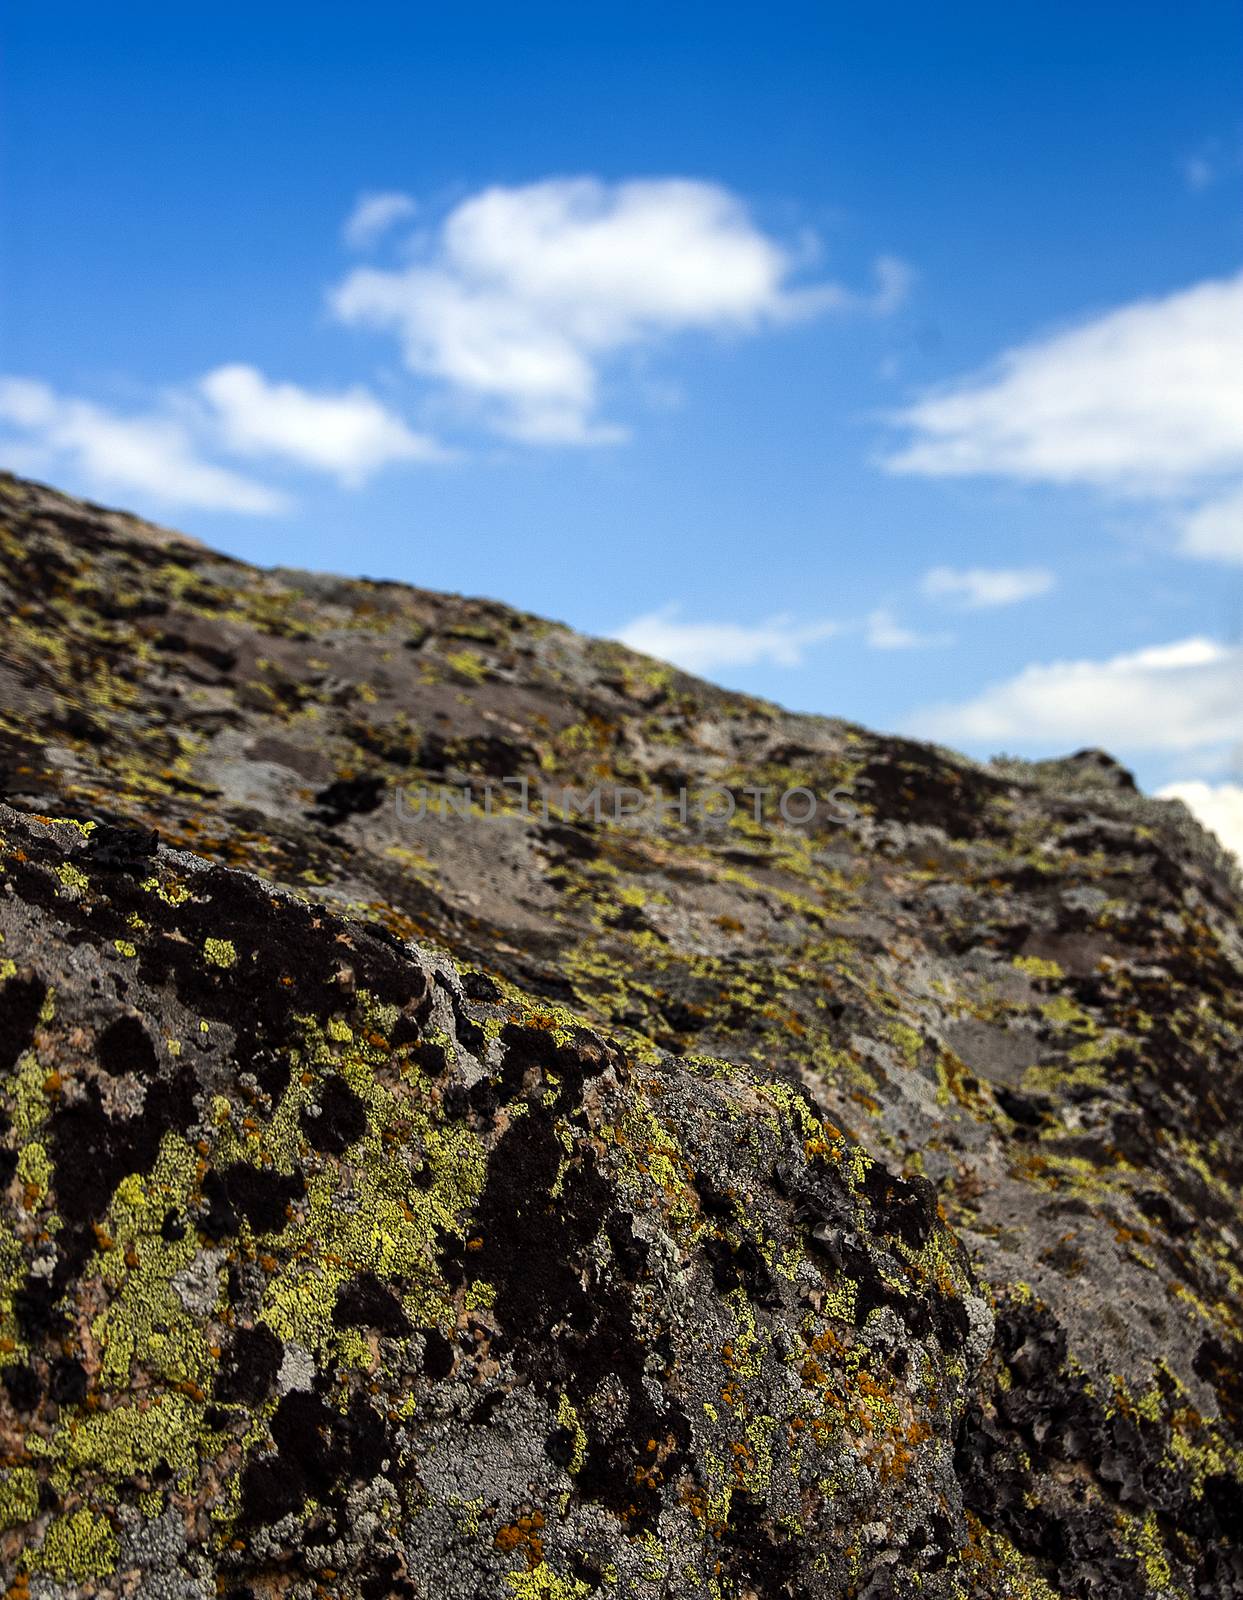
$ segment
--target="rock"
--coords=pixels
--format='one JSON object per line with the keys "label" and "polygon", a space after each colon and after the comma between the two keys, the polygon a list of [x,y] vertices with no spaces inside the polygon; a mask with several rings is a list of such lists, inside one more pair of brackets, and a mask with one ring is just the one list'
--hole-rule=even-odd
{"label": "rock", "polygon": [[1177,804],[1146,800],[1105,754],[989,765],[728,693],[644,658],[497,605],[375,583],[256,571],[150,526],[12,478],[0,479],[0,581],[18,601],[3,622],[0,848],[0,1562],[11,1595],[542,1597],[1243,1596],[1243,1342],[1240,1338],[1242,905],[1237,869]]}
{"label": "rock", "polygon": [[[161,848],[137,878],[101,865],[83,828],[0,808],[4,991],[45,996],[34,1022],[27,1004],[5,1103],[17,1163],[5,1202],[9,1361],[32,1374],[37,1399],[5,1447],[38,1497],[4,1537],[11,1558],[87,1592],[143,1591],[169,1526],[229,1590],[455,1595],[619,1592],[781,1580],[793,1594],[836,1575],[843,1585],[900,1556],[930,1594],[955,1592],[943,1568],[968,1537],[953,1451],[991,1323],[960,1246],[936,1219],[924,1185],[886,1173],[796,1092],[761,1070],[656,1056],[640,1063],[560,1009],[462,980],[454,969],[246,874]],[[99,1083],[117,1070],[109,1038],[137,1018],[154,1047],[132,1057],[147,1093],[141,1118],[108,1116]],[[49,1283],[37,1255],[48,1234],[59,1242]],[[56,1388],[67,1357],[82,1381]],[[66,867],[86,880],[62,895]]]}

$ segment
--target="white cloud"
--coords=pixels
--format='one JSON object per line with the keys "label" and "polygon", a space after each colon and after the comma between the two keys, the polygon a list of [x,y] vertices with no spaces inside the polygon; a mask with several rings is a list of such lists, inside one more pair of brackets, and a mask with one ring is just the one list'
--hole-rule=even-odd
{"label": "white cloud", "polygon": [[614,636],[621,642],[639,651],[673,662],[694,673],[725,667],[748,666],[764,662],[790,667],[801,665],[808,648],[836,636],[861,636],[869,649],[898,650],[944,644],[948,636],[919,634],[903,625],[888,607],[878,607],[861,619],[825,620],[799,625],[787,614],[774,615],[755,624],[685,621],[680,616],[680,606],[670,605],[635,618]]}
{"label": "white cloud", "polygon": [[333,475],[346,486],[356,486],[387,462],[442,460],[445,454],[427,437],[416,434],[361,386],[331,395],[312,392],[289,383],[272,383],[253,367],[237,364],[217,368],[192,385],[166,389],[156,410],[124,415],[89,400],[60,395],[43,382],[17,377],[0,377],[0,456],[15,470],[61,476],[99,494],[148,496],[161,504],[264,515],[286,510],[289,496],[212,459],[216,455],[266,458]]}
{"label": "white cloud", "polygon": [[314,393],[290,383],[272,383],[251,366],[235,364],[220,367],[201,378],[198,389],[211,407],[225,448],[236,455],[281,457],[312,469],[336,475],[347,486],[356,486],[388,462],[441,460],[443,453],[432,439],[414,433],[365,389],[357,386],[335,394]]}
{"label": "white cloud", "polygon": [[782,666],[799,666],[808,647],[840,633],[840,624],[828,621],[799,625],[786,616],[775,616],[753,626],[728,623],[679,621],[677,606],[669,606],[633,619],[614,636],[630,648],[674,663],[686,670],[697,673],[723,667],[746,666],[768,661]]}
{"label": "white cloud", "polygon": [[17,430],[17,435],[0,442],[0,453],[23,470],[53,473],[84,481],[95,492],[148,495],[161,503],[246,513],[274,513],[286,507],[286,497],[260,483],[203,459],[188,426],[176,416],[159,414],[120,416],[85,400],[61,397],[45,384],[26,379],[0,378],[0,421]]}
{"label": "white cloud", "polygon": [[891,471],[939,476],[990,474],[1063,484],[1093,484],[1128,494],[1180,492],[1203,477],[1243,473],[1243,276],[1206,282],[1164,298],[1137,302],[1074,328],[1006,352],[992,371],[919,401],[899,416],[916,437],[886,462]]}
{"label": "white cloud", "polygon": [[1007,351],[991,370],[924,397],[895,418],[911,432],[910,441],[884,462],[891,472],[939,477],[989,475],[1068,486],[1085,486],[1153,505],[1162,523],[1175,526],[1181,553],[1204,559],[1243,563],[1243,273],[1159,298],[1139,301],[1043,339]]}
{"label": "white cloud", "polygon": [[1009,605],[1046,594],[1055,586],[1055,576],[1045,568],[988,569],[984,568],[955,569],[941,566],[929,570],[924,576],[921,586],[924,594],[931,598],[957,601],[967,609],[982,609]]}
{"label": "white cloud", "polygon": [[344,240],[351,249],[361,250],[370,246],[398,223],[411,217],[417,212],[417,205],[412,197],[402,192],[386,191],[382,192],[368,192],[360,195],[343,229]]}
{"label": "white cloud", "polygon": [[497,432],[532,443],[593,444],[617,441],[625,432],[598,418],[602,368],[617,353],[688,331],[747,332],[832,307],[862,307],[883,313],[899,303],[909,286],[910,270],[890,257],[878,261],[876,293],[862,298],[834,284],[794,287],[797,256],[757,229],[740,200],[718,185],[682,179],[638,180],[614,184],[578,177],[487,189],[461,202],[420,246],[420,258],[402,270],[355,269],[332,291],[331,306],[342,321],[392,332],[400,341],[407,366],[474,401]]}
{"label": "white cloud", "polygon": [[942,637],[922,635],[902,625],[888,608],[882,607],[874,610],[865,618],[864,629],[865,640],[870,648],[882,650],[908,649],[944,642]]}
{"label": "white cloud", "polygon": [[1130,751],[1190,751],[1225,747],[1243,737],[1243,647],[1228,647],[1200,636],[1107,658],[1034,664],[966,702],[930,707],[910,719],[910,731],[929,738],[1021,749],[1097,745]]}
{"label": "white cloud", "polygon": [[1178,526],[1182,551],[1190,555],[1232,564],[1243,564],[1243,483],[1236,488],[1204,503],[1182,517]]}
{"label": "white cloud", "polygon": [[1212,186],[1216,179],[1217,174],[1215,164],[1206,154],[1196,154],[1186,159],[1183,165],[1184,181],[1191,192],[1202,192]]}
{"label": "white cloud", "polygon": [[1178,799],[1182,801],[1202,825],[1214,833],[1222,844],[1243,862],[1243,786],[1227,783],[1212,785],[1201,780],[1172,783],[1156,791],[1158,798]]}

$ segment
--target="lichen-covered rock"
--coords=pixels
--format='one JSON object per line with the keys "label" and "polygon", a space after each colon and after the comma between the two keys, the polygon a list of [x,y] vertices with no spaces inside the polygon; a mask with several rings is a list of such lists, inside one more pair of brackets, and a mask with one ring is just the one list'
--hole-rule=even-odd
{"label": "lichen-covered rock", "polygon": [[[1177,804],[1147,800],[1108,756],[986,764],[725,692],[626,650],[494,604],[377,583],[258,571],[151,526],[16,479],[0,479],[0,790],[18,810],[5,816],[0,1074],[7,1184],[0,1289],[13,1323],[0,1330],[0,1519],[17,1593],[318,1594],[885,1596],[1215,1600],[1243,1597],[1243,896],[1235,867]],[[774,800],[795,785],[820,798],[812,819]],[[581,814],[593,786],[606,798],[602,819]]]}
{"label": "lichen-covered rock", "polygon": [[967,1529],[953,1455],[970,1387],[991,1339],[991,1316],[924,1180],[895,1177],[849,1142],[801,1094],[766,1074],[705,1059],[636,1061],[567,1015],[232,870],[129,836],[0,810],[3,1067],[4,1477],[0,1500],[7,1574],[37,1595],[269,1593],[428,1597],[787,1593],[957,1594]]}

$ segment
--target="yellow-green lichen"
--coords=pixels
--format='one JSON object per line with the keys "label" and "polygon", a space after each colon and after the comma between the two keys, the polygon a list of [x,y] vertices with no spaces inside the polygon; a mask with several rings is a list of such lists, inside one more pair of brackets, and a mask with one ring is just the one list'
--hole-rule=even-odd
{"label": "yellow-green lichen", "polygon": [[213,1359],[197,1320],[181,1300],[175,1279],[194,1264],[200,1249],[193,1229],[185,1229],[180,1238],[164,1238],[164,1217],[188,1210],[197,1174],[197,1157],[182,1138],[166,1133],[151,1172],[146,1176],[128,1175],[116,1187],[105,1223],[98,1232],[97,1270],[112,1293],[108,1305],[95,1319],[92,1331],[101,1344],[100,1381],[122,1394],[130,1388],[132,1364],[139,1359],[169,1383],[186,1385],[202,1393],[209,1385]]}
{"label": "yellow-green lichen", "polygon": [[105,1517],[84,1508],[70,1515],[55,1519],[49,1526],[39,1547],[26,1555],[27,1564],[34,1571],[45,1572],[62,1580],[82,1581],[109,1576],[115,1568],[118,1554],[118,1541],[111,1524]]}
{"label": "yellow-green lichen", "polygon": [[89,889],[89,881],[86,876],[69,862],[65,862],[57,870],[57,876],[65,892],[72,896],[77,896]]}
{"label": "yellow-green lichen", "polygon": [[53,1178],[53,1167],[44,1145],[38,1140],[33,1140],[23,1145],[17,1159],[16,1173],[23,1185],[41,1196],[46,1194]]}
{"label": "yellow-green lichen", "polygon": [[506,1574],[506,1581],[512,1588],[515,1600],[583,1600],[592,1592],[589,1584],[582,1580],[560,1578],[546,1562],[542,1560],[534,1568]]}
{"label": "yellow-green lichen", "polygon": [[229,969],[237,963],[238,953],[232,941],[209,936],[204,943],[204,958],[208,965],[223,969]]}
{"label": "yellow-green lichen", "polygon": [[573,1475],[581,1470],[586,1454],[588,1438],[577,1412],[568,1395],[563,1392],[560,1396],[556,1415],[559,1424],[572,1434],[574,1440],[571,1458],[567,1465],[567,1470]]}
{"label": "yellow-green lichen", "polygon": [[38,1478],[33,1469],[21,1465],[0,1470],[0,1529],[6,1529],[30,1522],[38,1513]]}

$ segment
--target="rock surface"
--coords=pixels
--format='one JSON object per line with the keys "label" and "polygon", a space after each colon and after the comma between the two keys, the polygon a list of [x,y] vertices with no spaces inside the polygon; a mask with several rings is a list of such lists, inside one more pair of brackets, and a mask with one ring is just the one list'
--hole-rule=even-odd
{"label": "rock surface", "polygon": [[610,1597],[1243,1596],[1241,886],[1231,862],[1176,804],[1147,801],[1107,756],[986,764],[725,692],[623,649],[494,604],[377,583],[258,571],[159,529],[12,478],[0,485],[0,1257],[0,1567],[9,1595]]}

